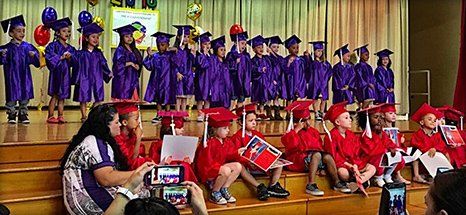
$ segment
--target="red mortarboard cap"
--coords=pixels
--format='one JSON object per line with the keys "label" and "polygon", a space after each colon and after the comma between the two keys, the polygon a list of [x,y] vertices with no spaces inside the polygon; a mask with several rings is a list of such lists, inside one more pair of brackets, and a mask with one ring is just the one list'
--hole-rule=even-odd
{"label": "red mortarboard cap", "polygon": [[369,114],[378,113],[376,112],[381,112],[381,107],[385,104],[379,104],[375,105],[372,105],[366,108],[360,110],[357,112],[367,112]]}
{"label": "red mortarboard cap", "polygon": [[182,128],[184,125],[184,117],[188,117],[190,115],[185,111],[158,111],[157,115],[161,117],[163,117],[162,118],[161,122],[162,126],[166,126],[169,127],[172,122],[172,118],[175,125],[175,128]]}
{"label": "red mortarboard cap", "polygon": [[418,123],[421,121],[424,116],[430,113],[433,114],[439,119],[443,117],[443,115],[442,113],[426,103],[425,103],[411,116],[411,120],[412,120]]}
{"label": "red mortarboard cap", "polygon": [[396,108],[395,105],[400,105],[397,103],[392,104],[388,103],[384,103],[382,107],[381,108],[381,112],[384,113],[392,112],[396,112]]}
{"label": "red mortarboard cap", "polygon": [[109,102],[109,104],[113,104],[117,111],[120,115],[128,114],[135,111],[138,111],[137,103],[138,104],[142,103],[138,101],[133,101],[127,100],[129,101],[123,101]]}
{"label": "red mortarboard cap", "polygon": [[293,102],[285,108],[286,111],[290,111],[293,113],[293,117],[299,119],[301,119],[308,118],[310,115],[309,107],[316,101],[314,100],[303,100],[301,101],[295,101]]}
{"label": "red mortarboard cap", "polygon": [[238,117],[242,117],[243,112],[250,113],[255,113],[256,109],[256,103],[251,103],[246,105],[245,105],[241,107],[236,108],[235,111],[235,112]]}
{"label": "red mortarboard cap", "polygon": [[221,107],[217,107],[219,108],[214,108],[204,109],[200,111],[207,115],[208,115],[208,124],[212,127],[216,127],[214,128],[229,126],[232,120],[239,118],[229,110],[225,108]]}
{"label": "red mortarboard cap", "polygon": [[340,103],[334,104],[329,108],[327,112],[324,116],[324,120],[328,120],[334,123],[337,118],[343,113],[348,112],[346,109],[347,101],[345,101]]}
{"label": "red mortarboard cap", "polygon": [[444,106],[437,108],[438,111],[444,114],[445,118],[454,121],[459,122],[461,116],[464,116],[464,113],[458,110],[457,110],[450,106],[444,105],[446,106]]}

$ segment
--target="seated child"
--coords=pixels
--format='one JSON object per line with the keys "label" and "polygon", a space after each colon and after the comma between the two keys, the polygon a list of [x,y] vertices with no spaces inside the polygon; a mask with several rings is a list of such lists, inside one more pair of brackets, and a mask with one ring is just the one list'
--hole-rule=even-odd
{"label": "seated child", "polygon": [[[281,167],[275,168],[268,171],[270,172],[264,172],[259,168],[245,158],[241,158],[240,161],[243,165],[243,169],[241,173],[242,178],[247,182],[257,188],[257,198],[260,200],[266,200],[270,196],[279,198],[283,198],[288,196],[291,194],[283,188],[278,181],[279,181],[283,168]],[[243,128],[239,130],[232,136],[232,140],[235,144],[237,149],[241,149],[240,152],[244,151],[246,146],[253,137],[257,136],[264,140],[266,139],[263,134],[256,130],[256,105],[252,103],[236,109],[236,115],[243,120],[238,120],[238,122]],[[270,177],[269,186],[267,187],[262,183],[257,182],[251,173],[267,174],[271,176]]]}
{"label": "seated child", "polygon": [[163,143],[163,139],[165,135],[178,135],[182,136],[184,133],[184,118],[189,116],[187,112],[163,111],[159,111],[156,116],[161,117],[161,124],[159,140],[152,142],[149,151],[149,157],[156,163],[163,165],[180,165],[184,167],[184,180],[187,181],[197,182],[197,179],[191,166],[192,162],[189,157],[185,157],[182,161],[180,160],[173,160],[171,156],[161,158],[161,152]]}
{"label": "seated child", "polygon": [[[449,160],[449,156],[446,152],[446,148],[445,144],[442,139],[440,133],[433,131],[437,126],[437,119],[442,118],[442,113],[438,111],[426,103],[425,103],[411,116],[411,120],[416,122],[420,124],[420,129],[413,133],[411,140],[411,146],[417,148],[423,153],[428,152],[429,156],[434,157],[437,152],[445,154]],[[414,174],[413,181],[420,183],[429,183],[419,173],[419,159],[413,162],[413,170]]]}
{"label": "seated child", "polygon": [[[444,116],[443,120],[444,124],[449,125],[457,126],[457,128],[463,140],[466,140],[466,132],[462,129],[463,127],[463,123],[462,118],[464,115],[463,113],[449,106],[444,106],[440,108],[436,108],[441,112],[443,112]],[[461,145],[463,146],[447,146],[447,151],[450,156],[451,162],[453,166],[459,169],[460,168],[465,166],[466,164],[466,145]]]}
{"label": "seated child", "polygon": [[238,150],[236,148],[233,142],[228,137],[229,127],[232,120],[238,118],[232,112],[222,107],[206,109],[201,111],[207,116],[207,129],[204,134],[204,139],[203,144],[199,146],[197,151],[195,165],[196,172],[199,177],[201,182],[207,184],[211,189],[209,201],[221,205],[236,202],[236,198],[231,195],[228,189],[241,173],[242,169],[241,163],[236,162],[239,158]]}
{"label": "seated child", "polygon": [[324,164],[334,183],[333,189],[337,190],[344,193],[349,193],[350,191],[347,187],[345,182],[341,181],[338,177],[336,166],[332,155],[324,151],[322,140],[318,131],[310,125],[310,114],[309,107],[316,101],[310,100],[305,101],[295,101],[285,109],[291,112],[291,118],[293,125],[281,139],[282,142],[285,147],[286,158],[294,163],[286,167],[292,171],[303,172],[309,172],[308,178],[309,182],[306,186],[306,192],[312,195],[319,196],[324,195],[324,192],[320,190],[315,182],[316,173],[319,166]]}

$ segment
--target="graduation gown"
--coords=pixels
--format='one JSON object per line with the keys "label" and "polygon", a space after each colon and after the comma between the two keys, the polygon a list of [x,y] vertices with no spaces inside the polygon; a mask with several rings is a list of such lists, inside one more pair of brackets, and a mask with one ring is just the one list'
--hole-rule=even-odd
{"label": "graduation gown", "polygon": [[[239,148],[245,147],[254,136],[258,136],[260,138],[264,140],[266,140],[264,135],[258,131],[255,130],[251,131],[252,135],[250,136],[246,134],[243,140],[242,135],[242,129],[239,129],[231,138],[232,142],[234,143],[235,147],[238,151]],[[250,171],[261,171],[263,172],[260,168],[255,166],[255,165],[245,158],[241,156],[239,156],[239,162]]]}
{"label": "graduation gown", "polygon": [[[187,181],[198,182],[196,175],[195,175],[192,167],[189,163],[182,161],[176,160],[172,160],[171,162],[166,165],[179,165],[184,167],[184,180]],[[149,151],[149,156],[152,160],[158,164],[161,162],[161,153],[163,142],[162,140],[157,140],[153,142],[152,141]]]}
{"label": "graduation gown", "polygon": [[[277,96],[282,99],[287,99],[287,90],[285,76],[283,72],[283,66],[284,58],[281,56],[277,54],[276,56],[272,54],[268,56],[267,57],[271,63],[272,69],[272,71],[269,76],[271,81],[270,88],[273,98],[276,98]],[[276,83],[275,85],[273,82],[274,80]]]}
{"label": "graduation gown", "polygon": [[73,72],[72,83],[75,84],[73,100],[77,102],[91,102],[93,97],[95,102],[99,102],[104,100],[104,80],[106,84],[111,80],[112,74],[108,66],[107,61],[104,56],[102,52],[95,49],[92,52],[86,49],[87,50],[80,50],[76,52],[76,57],[78,63],[76,67],[76,72],[73,68]]}
{"label": "graduation gown", "polygon": [[[353,92],[355,89],[355,73],[354,69],[352,65],[348,63],[342,66],[340,62],[333,66],[332,90],[333,92],[333,103],[339,103],[344,101],[348,101],[348,105],[354,103]],[[350,87],[346,90],[341,90],[346,85]]]}
{"label": "graduation gown", "polygon": [[[359,102],[363,102],[364,100],[373,99],[377,99],[376,86],[377,86],[374,74],[373,75],[373,70],[371,66],[365,62],[360,61],[362,62],[357,63],[354,68],[356,75],[356,97]],[[371,84],[375,87],[371,89],[370,85]]]}
{"label": "graduation gown", "polygon": [[146,162],[151,161],[153,160],[151,159],[146,157],[144,144],[141,142],[140,146],[138,150],[138,155],[139,156],[134,159],[133,158],[132,159],[135,148],[135,146],[137,138],[135,135],[130,135],[128,136],[121,132],[120,135],[114,137],[115,140],[119,146],[121,151],[122,151],[123,156],[125,156],[127,160],[127,163],[130,168],[130,170],[134,170]]}
{"label": "graduation gown", "polygon": [[163,53],[157,53],[148,56],[144,59],[143,64],[145,68],[151,72],[148,83],[145,95],[144,100],[148,102],[156,102],[163,105],[170,104],[175,104],[176,100],[176,91],[175,93],[176,85],[176,73],[172,69],[174,68],[174,64],[172,60],[173,52],[165,52]]}
{"label": "graduation gown", "polygon": [[213,63],[213,58],[209,55],[202,54],[198,53],[195,63],[195,68],[196,68],[194,76],[194,93],[196,101],[210,101],[210,97],[211,83],[212,81],[211,76],[215,73]]}
{"label": "graduation gown", "polygon": [[288,66],[288,62],[291,56],[289,54],[284,60],[283,72],[286,74],[287,86],[288,96],[287,100],[294,100],[300,98],[304,98],[306,90],[306,81],[305,77],[306,63],[304,58],[297,56],[293,62]]}
{"label": "graduation gown", "polygon": [[135,91],[139,92],[139,81],[140,71],[136,70],[133,66],[124,66],[128,62],[132,62],[139,65],[140,67],[143,66],[139,64],[134,53],[123,46],[118,46],[115,51],[113,56],[112,63],[113,61],[112,70],[114,76],[112,82],[112,90],[111,97],[118,99],[131,99]]}
{"label": "graduation gown", "polygon": [[[269,88],[273,81],[269,78],[271,78],[272,68],[271,63],[268,58],[264,56],[260,57],[256,55],[251,59],[252,69],[252,90],[251,101],[254,102],[264,103],[270,100],[274,100],[272,88]],[[265,71],[262,69],[265,68]]]}
{"label": "graduation gown", "polygon": [[410,143],[412,147],[419,149],[423,154],[432,148],[435,148],[437,152],[445,153],[446,151],[446,145],[442,139],[441,134],[437,132],[430,136],[425,133],[423,129],[420,128],[415,132],[412,134],[411,141]]}
{"label": "graduation gown", "polygon": [[357,164],[360,170],[364,169],[367,163],[364,159],[361,158],[361,144],[359,138],[354,133],[349,130],[346,130],[344,138],[340,133],[336,127],[330,131],[330,133],[332,140],[331,142],[327,134],[325,135],[324,140],[324,150],[333,156],[337,168],[343,168],[350,169],[343,163],[347,162],[351,164]]}
{"label": "graduation gown", "polygon": [[[36,48],[31,44],[27,42],[23,41],[18,45],[10,42],[0,48],[0,50],[7,49],[5,58],[1,53],[0,56],[0,65],[3,65],[4,78],[5,86],[5,98],[6,102],[16,101],[27,100],[34,98],[33,85],[32,77],[30,67],[31,64],[38,68],[40,66],[39,59],[39,54]],[[33,57],[29,56],[29,51],[33,51],[35,53]]]}
{"label": "graduation gown", "polygon": [[[449,146],[445,147],[448,149],[446,150],[450,156],[451,162],[456,168],[460,168],[464,165],[466,164],[466,145],[465,145],[454,148]],[[465,139],[466,141],[466,131],[458,129],[464,141]]]}
{"label": "graduation gown", "polygon": [[394,88],[394,74],[392,70],[390,68],[386,69],[381,66],[378,66],[375,71],[374,75],[376,80],[377,96],[377,102],[380,103],[395,103],[395,96],[394,92],[388,92],[387,89],[392,88]]}
{"label": "graduation gown", "polygon": [[287,160],[288,160],[294,163],[286,167],[292,171],[302,172],[306,170],[305,159],[311,151],[323,151],[323,143],[319,132],[315,129],[311,127],[305,130],[300,130],[297,134],[293,129],[289,132],[282,136],[281,141],[285,148],[285,155]]}
{"label": "graduation gown", "polygon": [[[49,70],[48,95],[51,96],[58,96],[59,99],[69,99],[71,96],[71,67],[76,64],[76,49],[69,44],[65,47],[62,43],[56,40],[49,44],[48,44],[45,50],[45,56],[46,64]],[[61,59],[61,58],[65,52],[69,52],[71,55],[71,59]]]}
{"label": "graduation gown", "polygon": [[[360,137],[361,145],[361,157],[368,163],[373,164],[376,169],[376,175],[382,175],[384,171],[384,167],[380,167],[380,163],[383,155],[390,150],[398,148],[394,142],[390,139],[388,135],[384,132],[381,133],[381,136],[377,134],[373,131],[372,134],[372,138],[367,137],[367,135],[363,135]],[[402,162],[397,164],[396,170],[400,169],[404,166],[404,162]]]}
{"label": "graduation gown", "polygon": [[224,107],[229,109],[231,102],[231,94],[233,90],[231,81],[230,80],[230,76],[227,65],[226,61],[221,62],[218,56],[212,55],[213,71],[211,82],[211,103],[212,101],[211,107]]}
{"label": "graduation gown", "polygon": [[194,65],[195,57],[188,48],[182,49],[178,46],[178,51],[174,54],[173,59],[175,66],[175,76],[177,72],[183,75],[182,81],[176,81],[176,95],[179,96],[192,95],[194,92],[194,74],[192,70]]}
{"label": "graduation gown", "polygon": [[223,139],[223,145],[216,137],[212,137],[208,139],[206,148],[205,149],[201,143],[197,150],[195,165],[196,173],[202,183],[206,183],[206,182],[211,180],[215,180],[219,173],[220,167],[225,164],[231,162],[235,162],[239,161],[239,156],[236,148],[234,143],[228,138]]}
{"label": "graduation gown", "polygon": [[[245,51],[242,53],[238,53],[236,50],[236,46],[234,45],[231,51],[227,54],[226,59],[227,64],[228,62],[228,68],[230,73],[230,77],[233,88],[232,94],[232,98],[237,99],[241,97],[250,97],[251,93],[251,59],[250,54]],[[239,63],[237,63],[237,58],[241,59]]]}
{"label": "graduation gown", "polygon": [[328,100],[329,96],[328,88],[329,82],[333,72],[332,67],[328,61],[323,62],[319,61],[312,61],[309,67],[310,72],[310,77],[308,81],[308,91],[307,95],[309,99],[318,99],[321,94],[323,100]]}

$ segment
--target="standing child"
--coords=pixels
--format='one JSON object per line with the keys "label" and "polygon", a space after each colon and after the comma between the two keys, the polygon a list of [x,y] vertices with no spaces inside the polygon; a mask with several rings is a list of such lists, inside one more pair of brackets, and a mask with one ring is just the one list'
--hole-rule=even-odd
{"label": "standing child", "polygon": [[211,41],[212,46],[214,54],[211,58],[212,58],[213,73],[212,75],[210,92],[211,96],[211,107],[219,107],[230,108],[231,100],[231,94],[235,92],[233,92],[232,84],[230,80],[230,75],[228,69],[228,65],[225,59],[225,52],[226,54],[225,45],[225,36],[221,36]]}
{"label": "standing child", "polygon": [[[54,37],[55,37],[54,41],[48,45],[45,50],[45,54],[46,64],[50,72],[49,77],[48,95],[51,96],[48,108],[48,112],[47,123],[64,123],[66,122],[63,116],[64,108],[64,100],[70,98],[71,94],[71,67],[76,64],[75,57],[76,49],[68,43],[72,29],[71,30],[72,23],[70,19],[68,17],[54,21],[50,25],[55,32]],[[58,118],[54,118],[54,109],[58,102]]]}
{"label": "standing child", "polygon": [[391,68],[392,62],[389,56],[394,53],[388,49],[384,49],[374,54],[378,56],[377,67],[374,74],[376,80],[377,96],[377,103],[395,103],[394,84],[394,74]]}
{"label": "standing child", "polygon": [[210,51],[211,47],[211,43],[210,38],[213,35],[209,32],[205,32],[196,39],[199,44],[200,48],[198,52],[196,57],[195,66],[194,89],[195,99],[197,102],[198,116],[197,121],[202,123],[204,116],[200,110],[204,109],[208,109],[210,107],[210,103],[212,75],[214,73],[213,58]]}
{"label": "standing child", "polygon": [[[345,108],[347,102],[343,102],[332,105],[324,116],[324,120],[328,120],[333,123],[334,127],[330,132],[326,131],[327,133],[324,139],[324,149],[331,154],[334,158],[340,179],[347,182],[355,180],[367,187],[369,186],[369,181],[375,173],[376,169],[372,164],[365,162],[361,155],[361,144],[358,137],[350,130],[351,128],[352,120],[349,113]],[[349,186],[352,191],[357,190],[351,183]]]}
{"label": "standing child", "polygon": [[77,51],[77,61],[78,63],[76,72],[73,71],[73,75],[72,82],[76,85],[74,91],[74,101],[80,102],[81,117],[81,121],[84,122],[88,116],[86,115],[87,103],[88,102],[94,101],[96,105],[104,100],[104,80],[107,84],[112,77],[112,73],[108,67],[107,62],[102,52],[98,47],[100,34],[104,31],[100,26],[95,23],[92,23],[77,30],[84,35],[84,38],[82,46],[82,50]]}
{"label": "standing child", "polygon": [[192,69],[194,65],[196,51],[195,46],[190,50],[188,46],[190,31],[194,29],[191,25],[173,25],[173,27],[177,28],[177,33],[175,45],[175,48],[177,48],[177,52],[174,56],[175,69],[174,70],[176,74],[176,103],[175,107],[176,111],[186,111],[187,100],[189,96],[193,95],[194,89],[193,78],[194,80],[194,74]]}
{"label": "standing child", "polygon": [[339,62],[333,66],[332,90],[333,92],[333,104],[339,103],[345,101],[349,104],[352,104],[354,101],[353,92],[355,89],[355,73],[353,65],[349,62],[350,60],[350,52],[348,48],[348,43],[335,51],[334,56],[338,56],[340,58],[340,62]]}
{"label": "standing child", "polygon": [[187,112],[163,111],[159,111],[158,116],[162,117],[160,131],[159,140],[152,142],[149,151],[149,157],[155,162],[161,165],[180,165],[184,167],[184,180],[187,181],[197,182],[198,181],[196,177],[192,168],[192,162],[189,157],[186,157],[182,160],[173,160],[171,156],[166,157],[162,158],[161,155],[163,140],[165,135],[169,135],[182,136],[184,133],[184,118],[189,116]]}
{"label": "standing child", "polygon": [[288,96],[287,101],[290,102],[299,99],[305,98],[306,84],[305,76],[306,62],[302,57],[298,56],[299,50],[299,43],[302,41],[295,35],[293,35],[286,40],[285,41],[285,46],[288,50],[289,54],[285,59],[284,73],[286,74]]}
{"label": "standing child", "polygon": [[118,28],[113,30],[119,34],[120,38],[119,44],[114,53],[113,58],[113,62],[112,71],[114,75],[112,82],[112,98],[117,99],[128,99],[139,100],[139,78],[141,73],[142,65],[142,55],[136,47],[135,43],[135,39],[133,37],[133,32],[137,30],[132,24],[130,24]]}
{"label": "standing child", "polygon": [[270,86],[271,82],[270,77],[271,72],[272,74],[272,67],[271,63],[267,57],[264,57],[264,50],[263,45],[265,42],[264,38],[260,34],[247,42],[253,49],[255,56],[251,60],[251,66],[252,88],[251,101],[259,103],[259,109],[258,120],[270,120],[271,113],[269,108],[266,116],[264,106],[271,100],[273,100],[272,92]]}
{"label": "standing child", "polygon": [[251,96],[251,59],[250,55],[246,50],[248,35],[246,31],[241,33],[230,35],[231,40],[234,44],[229,52],[226,57],[226,61],[228,64],[229,71],[233,89],[231,99],[237,101],[237,107],[241,107],[246,98]]}
{"label": "standing child", "polygon": [[34,98],[33,85],[32,77],[30,67],[31,64],[39,68],[39,53],[33,45],[23,40],[25,36],[25,23],[22,15],[20,15],[1,21],[3,32],[8,34],[12,38],[10,42],[0,48],[0,65],[3,65],[5,88],[5,95],[8,123],[15,124],[16,122],[17,113],[15,109],[16,103],[19,103],[19,111],[18,122],[25,124],[29,124],[28,111],[27,106],[30,99]]}
{"label": "standing child", "polygon": [[308,81],[309,86],[308,89],[308,99],[312,99],[315,100],[313,106],[315,113],[315,120],[322,120],[327,101],[329,97],[328,87],[330,79],[332,76],[332,67],[330,63],[326,60],[324,52],[324,46],[328,43],[324,41],[317,41],[313,42],[309,42],[312,44],[314,52],[314,59],[309,67],[310,71],[310,78]]}
{"label": "standing child", "polygon": [[354,50],[356,52],[360,59],[359,63],[356,64],[354,68],[356,75],[356,79],[355,79],[357,91],[356,89],[356,97],[358,101],[361,105],[360,104],[361,109],[367,108],[377,97],[376,90],[375,85],[376,87],[376,80],[373,71],[372,67],[368,64],[369,56],[369,51],[367,48],[368,44],[360,47]]}
{"label": "standing child", "polygon": [[[148,56],[144,58],[143,64],[145,68],[151,72],[144,98],[145,101],[150,102],[156,102],[158,112],[162,109],[163,104],[168,110],[171,104],[175,104],[176,100],[175,89],[176,74],[172,71],[174,66],[173,59],[174,52],[169,47],[170,38],[174,36],[163,32],[157,32],[150,36],[156,37],[157,48],[158,52],[156,53],[152,52],[151,47],[148,47],[147,52]],[[151,121],[154,123],[161,120],[161,118],[157,116]]]}
{"label": "standing child", "polygon": [[[279,181],[283,168],[279,167],[271,170],[269,172],[265,172],[246,159],[242,158],[240,160],[243,166],[243,169],[241,173],[242,178],[247,182],[257,188],[257,198],[260,200],[267,200],[271,196],[279,198],[285,198],[291,194],[280,185]],[[236,147],[241,152],[245,150],[247,145],[251,139],[256,136],[264,140],[266,139],[263,134],[256,130],[256,113],[255,115],[256,105],[252,103],[236,109],[236,114],[239,118],[243,118],[237,122],[244,128],[237,131],[232,137],[232,139]],[[269,184],[267,188],[263,183],[259,183],[252,174],[255,173],[262,174],[262,175],[266,174],[270,176]]]}
{"label": "standing child", "polygon": [[[433,131],[437,126],[437,120],[443,117],[441,112],[438,111],[426,103],[425,103],[411,116],[411,120],[420,124],[420,128],[412,135],[411,140],[411,146],[417,148],[423,153],[428,152],[429,157],[434,157],[436,153],[443,153],[450,160],[448,155],[446,149],[445,143],[443,141],[440,133]],[[413,181],[420,183],[429,183],[419,174],[419,159],[414,161],[413,162],[413,170],[414,174]]]}
{"label": "standing child", "polygon": [[[444,106],[436,109],[443,113],[444,117],[444,123],[447,125],[457,126],[458,131],[464,140],[466,139],[466,133],[463,127],[463,120],[464,114],[460,111],[457,110],[452,107],[448,106]],[[448,145],[447,147],[447,151],[450,156],[452,165],[458,169],[465,166],[466,164],[466,145],[458,146],[452,146]]]}
{"label": "standing child", "polygon": [[323,196],[324,192],[320,190],[315,182],[316,173],[319,167],[325,165],[334,183],[333,189],[345,193],[349,193],[350,191],[347,187],[345,182],[341,181],[338,176],[335,162],[331,154],[324,152],[323,143],[319,132],[310,125],[310,114],[309,107],[315,102],[312,100],[310,101],[296,101],[289,105],[286,110],[291,111],[291,115],[292,119],[289,123],[293,123],[287,132],[281,139],[285,149],[286,159],[290,160],[294,164],[287,166],[291,171],[304,172],[308,172],[308,178],[309,182],[306,186],[306,193],[317,196]]}
{"label": "standing child", "polygon": [[286,100],[287,98],[287,91],[285,76],[283,72],[283,66],[284,58],[278,53],[279,51],[280,44],[284,44],[283,43],[279,36],[273,36],[265,39],[268,47],[267,52],[269,53],[268,57],[272,67],[272,71],[269,75],[270,83],[269,87],[271,88],[273,98],[273,102],[268,109],[273,109],[274,111],[273,117],[269,116],[271,118],[278,120],[283,120],[280,114],[280,109],[279,98]]}
{"label": "standing child", "polygon": [[198,147],[195,164],[196,170],[201,182],[207,184],[212,190],[209,200],[216,204],[224,204],[237,202],[236,200],[230,193],[228,189],[233,182],[235,181],[242,171],[242,166],[239,162],[235,162],[239,159],[238,151],[233,142],[227,137],[229,132],[229,127],[232,120],[238,118],[232,112],[224,108],[221,107],[217,108],[213,108],[202,110],[206,116],[208,125],[204,135],[204,143]]}

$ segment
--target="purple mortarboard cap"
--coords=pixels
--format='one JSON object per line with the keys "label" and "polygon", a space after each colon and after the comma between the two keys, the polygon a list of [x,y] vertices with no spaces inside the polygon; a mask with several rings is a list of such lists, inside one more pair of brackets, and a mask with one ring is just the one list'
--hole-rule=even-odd
{"label": "purple mortarboard cap", "polygon": [[78,31],[84,35],[84,36],[88,36],[92,34],[100,33],[104,31],[97,23],[92,23],[78,29]]}
{"label": "purple mortarboard cap", "polygon": [[384,57],[388,57],[390,55],[394,53],[395,52],[390,51],[392,50],[386,49],[384,49],[374,54],[376,55],[380,58]]}
{"label": "purple mortarboard cap", "polygon": [[134,31],[138,31],[137,30],[132,24],[127,24],[129,25],[125,25],[118,28],[112,30],[120,34],[121,35],[126,35],[133,34]]}
{"label": "purple mortarboard cap", "polygon": [[67,17],[61,19],[59,19],[48,24],[48,26],[54,30],[54,31],[58,31],[63,28],[71,26],[72,24],[71,20]]}
{"label": "purple mortarboard cap", "polygon": [[291,46],[295,44],[299,44],[301,41],[296,35],[292,35],[292,36],[285,40],[284,42],[285,46],[287,49],[291,47]]}
{"label": "purple mortarboard cap", "polygon": [[265,39],[266,40],[266,44],[268,45],[275,44],[283,44],[283,42],[279,36],[272,36]]}
{"label": "purple mortarboard cap", "polygon": [[314,50],[320,49],[324,49],[324,45],[328,43],[324,41],[312,41],[314,42],[310,42],[308,43],[312,44]]}
{"label": "purple mortarboard cap", "polygon": [[246,41],[248,39],[248,35],[247,31],[242,32],[237,34],[234,34],[230,35],[231,40],[232,42],[241,41]]}
{"label": "purple mortarboard cap", "polygon": [[262,46],[265,42],[265,39],[260,35],[258,35],[256,36],[248,41],[247,40],[247,44],[248,44],[254,48],[258,46]]}
{"label": "purple mortarboard cap", "polygon": [[334,56],[339,56],[340,58],[345,54],[350,52],[348,48],[348,44],[345,44],[345,45],[341,47],[334,52]]}
{"label": "purple mortarboard cap", "polygon": [[170,34],[162,32],[157,32],[155,33],[150,36],[155,37],[156,37],[156,43],[168,43],[170,42],[170,38],[174,37],[175,35]]}
{"label": "purple mortarboard cap", "polygon": [[7,19],[1,21],[1,25],[3,29],[3,32],[6,33],[10,30],[9,29],[17,26],[21,26],[25,27],[26,25],[24,20],[23,15],[20,15]]}
{"label": "purple mortarboard cap", "polygon": [[221,47],[225,47],[225,36],[223,35],[215,39],[211,40],[211,45],[214,50],[216,50]]}
{"label": "purple mortarboard cap", "polygon": [[202,34],[195,38],[193,39],[197,42],[200,42],[202,45],[202,43],[211,41],[210,38],[213,35],[209,32],[206,32]]}
{"label": "purple mortarboard cap", "polygon": [[369,49],[368,51],[367,46],[370,44],[365,44],[367,45],[364,45],[353,50],[359,55],[359,56],[364,53],[369,53]]}
{"label": "purple mortarboard cap", "polygon": [[190,35],[190,31],[195,29],[190,25],[173,25],[173,27],[177,28],[177,35]]}

